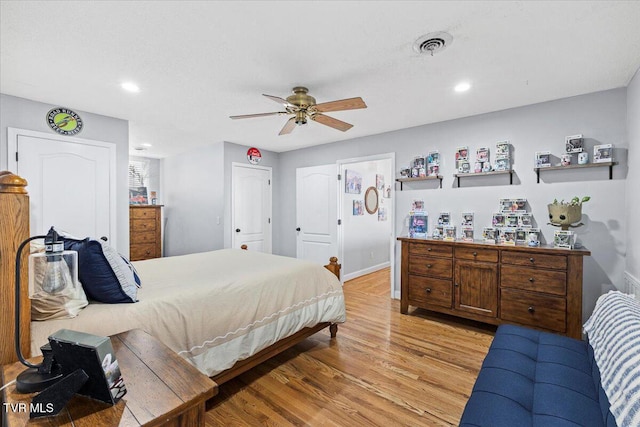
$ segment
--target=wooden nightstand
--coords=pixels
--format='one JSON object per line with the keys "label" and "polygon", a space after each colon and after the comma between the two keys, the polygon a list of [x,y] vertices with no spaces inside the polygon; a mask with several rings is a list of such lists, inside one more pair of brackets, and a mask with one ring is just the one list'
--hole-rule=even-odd
{"label": "wooden nightstand", "polygon": [[[29,420],[28,406],[33,394],[19,394],[15,392],[15,385],[10,386],[2,391],[3,402],[14,404],[22,402],[26,404],[27,411],[12,412],[5,404],[0,408],[6,427],[30,425],[37,426],[158,426],[162,425],[179,426],[197,426],[204,425],[205,401],[218,393],[217,384],[171,350],[148,334],[140,330],[131,330],[111,337],[112,343],[128,393],[114,406],[78,395],[74,396],[67,406],[55,417],[51,417]],[[2,385],[12,381],[25,367],[19,362],[2,367]]]}

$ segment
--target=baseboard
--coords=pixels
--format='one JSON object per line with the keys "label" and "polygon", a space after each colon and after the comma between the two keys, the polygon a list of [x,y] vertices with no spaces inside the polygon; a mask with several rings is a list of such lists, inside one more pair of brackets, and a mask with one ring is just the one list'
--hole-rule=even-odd
{"label": "baseboard", "polygon": [[343,279],[345,282],[356,278],[361,276],[375,272],[390,266],[390,262],[386,262],[351,273],[344,275]]}
{"label": "baseboard", "polygon": [[636,299],[640,299],[640,281],[629,273],[630,272],[624,271],[625,292],[636,296]]}

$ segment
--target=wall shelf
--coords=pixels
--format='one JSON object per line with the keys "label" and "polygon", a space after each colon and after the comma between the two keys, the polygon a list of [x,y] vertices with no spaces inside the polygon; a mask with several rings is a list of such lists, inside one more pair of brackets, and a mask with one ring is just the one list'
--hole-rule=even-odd
{"label": "wall shelf", "polygon": [[576,164],[577,165],[559,166],[555,166],[538,168],[534,168],[534,171],[536,171],[537,179],[537,183],[540,183],[540,171],[558,170],[577,169],[599,167],[609,167],[609,179],[611,180],[613,176],[612,171],[613,166],[618,164],[618,162],[604,162],[602,163],[590,163],[582,165]]}
{"label": "wall shelf", "polygon": [[401,192],[403,189],[403,183],[408,182],[428,181],[431,180],[438,180],[440,181],[439,186],[439,188],[442,188],[442,182],[443,178],[440,174],[436,176],[417,177],[413,178],[397,178],[396,181],[400,183]]}
{"label": "wall shelf", "polygon": [[488,172],[470,173],[466,173],[454,174],[454,176],[457,180],[457,187],[460,187],[460,177],[474,177],[494,175],[499,175],[510,174],[510,185],[514,184],[513,183],[513,176],[514,170],[505,170],[503,171],[492,171]]}

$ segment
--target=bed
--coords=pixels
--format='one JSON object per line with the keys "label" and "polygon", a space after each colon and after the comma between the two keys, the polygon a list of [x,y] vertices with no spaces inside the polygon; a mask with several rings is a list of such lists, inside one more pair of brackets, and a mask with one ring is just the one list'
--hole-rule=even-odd
{"label": "bed", "polygon": [[[137,328],[147,331],[220,384],[234,377],[324,328],[329,328],[331,337],[335,337],[338,323],[345,322],[344,297],[339,279],[340,266],[334,257],[326,267],[291,258],[237,249],[227,249],[216,251],[133,262],[143,284],[137,294],[138,302],[126,304],[91,303],[74,318],[31,322],[27,290],[22,286],[21,346],[23,353],[36,355],[51,333],[64,328],[106,336]],[[0,173],[0,260],[1,332],[0,362],[4,364],[16,360],[13,348],[14,320],[14,282],[12,268],[17,246],[28,237],[29,211],[24,179]]]}

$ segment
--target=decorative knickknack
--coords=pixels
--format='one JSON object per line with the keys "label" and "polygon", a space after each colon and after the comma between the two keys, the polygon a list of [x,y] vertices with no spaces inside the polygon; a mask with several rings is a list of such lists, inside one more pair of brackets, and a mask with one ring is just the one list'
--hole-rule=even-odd
{"label": "decorative knickknack", "polygon": [[590,200],[590,196],[586,196],[581,199],[574,197],[571,201],[567,202],[564,201],[558,202],[557,199],[552,203],[548,205],[550,225],[561,227],[562,230],[567,231],[570,227],[575,228],[584,224],[573,224],[581,220],[582,214],[582,204]]}

